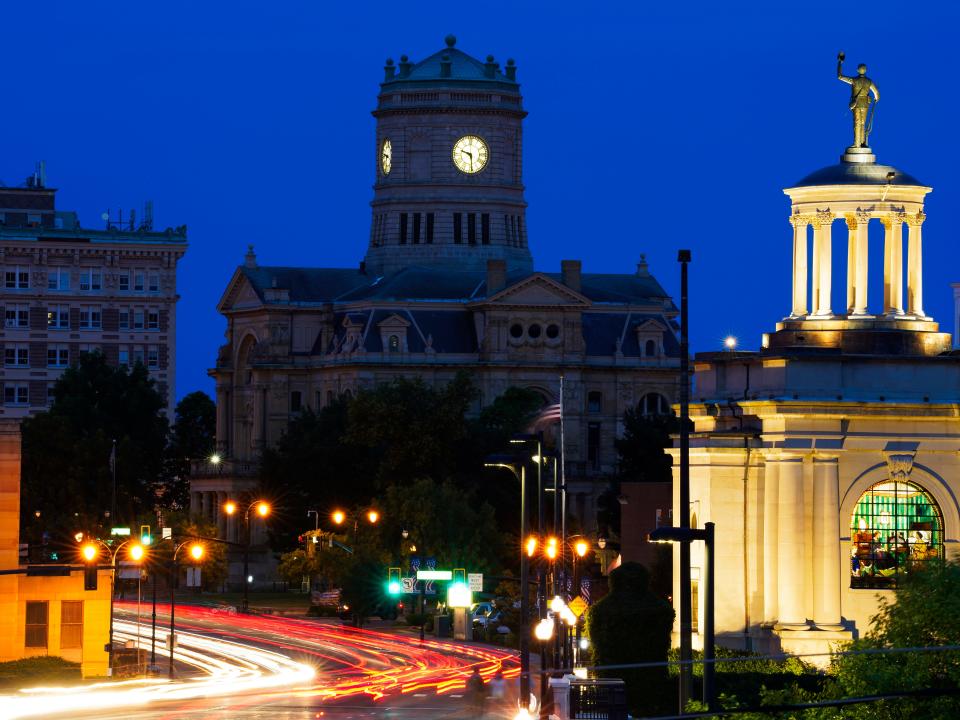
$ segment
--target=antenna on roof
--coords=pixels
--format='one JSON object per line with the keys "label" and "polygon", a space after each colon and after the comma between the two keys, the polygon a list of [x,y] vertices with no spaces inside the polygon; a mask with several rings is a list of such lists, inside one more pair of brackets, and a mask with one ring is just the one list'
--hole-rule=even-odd
{"label": "antenna on roof", "polygon": [[153,200],[146,200],[144,207],[144,219],[141,228],[148,232],[153,230]]}

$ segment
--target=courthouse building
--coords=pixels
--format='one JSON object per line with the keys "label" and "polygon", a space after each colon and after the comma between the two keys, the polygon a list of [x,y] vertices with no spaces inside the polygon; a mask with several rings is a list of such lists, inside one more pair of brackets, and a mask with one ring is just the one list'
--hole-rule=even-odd
{"label": "courthouse building", "polygon": [[81,227],[77,213],[55,209],[55,189],[47,186],[41,169],[19,187],[0,186],[0,271],[4,280],[0,288],[5,320],[0,336],[3,352],[2,380],[3,398],[0,417],[19,419],[49,407],[55,382],[65,368],[77,361],[82,353],[100,351],[111,365],[131,365],[139,361],[147,368],[166,401],[168,415],[172,420],[175,401],[176,265],[186,250],[186,228],[155,232],[150,208],[138,224],[134,216],[123,222],[107,220],[102,230]]}
{"label": "courthouse building", "polygon": [[[879,605],[908,574],[957,554],[960,538],[960,358],[951,351],[951,339],[923,309],[922,232],[929,186],[896,167],[880,164],[868,147],[850,148],[839,163],[817,170],[784,191],[789,198],[793,240],[792,304],[788,314],[764,340],[758,352],[701,353],[696,356],[692,414],[690,498],[691,523],[716,522],[716,568],[723,580],[716,588],[716,627],[721,643],[760,651],[827,652],[835,642],[863,635]],[[845,229],[846,273],[833,271],[830,250],[836,228]],[[869,252],[883,252],[883,278],[868,278]],[[700,585],[703,547],[693,544],[692,577],[695,588]],[[868,307],[868,283],[883,282],[883,306]],[[832,283],[845,283],[845,302],[838,308],[833,304]],[[869,225],[883,225],[883,247],[870,243]],[[703,627],[703,602],[695,606],[694,624]],[[678,552],[673,575],[679,584]],[[680,497],[675,481],[674,504]]]}
{"label": "courthouse building", "polygon": [[639,406],[649,413],[667,412],[676,398],[679,358],[674,304],[642,260],[623,274],[585,273],[579,260],[566,260],[550,271],[535,270],[531,248],[538,244],[535,230],[528,229],[524,194],[522,140],[524,111],[515,62],[480,61],[460,51],[449,36],[443,49],[419,62],[387,60],[375,111],[376,130],[370,141],[370,168],[375,181],[366,257],[353,268],[278,267],[262,264],[251,248],[225,290],[218,309],[226,318],[226,339],[213,370],[217,397],[217,448],[223,463],[192,479],[192,509],[220,522],[223,533],[235,537],[238,529],[220,510],[227,497],[254,489],[257,457],[281,436],[292,417],[305,408],[320,409],[333,400],[405,375],[441,385],[461,370],[472,371],[480,392],[478,411],[512,386],[535,389],[547,405],[559,402],[560,374],[564,374],[566,458],[574,511],[592,526],[596,496],[606,485],[596,481],[616,469],[615,441],[625,410]]}

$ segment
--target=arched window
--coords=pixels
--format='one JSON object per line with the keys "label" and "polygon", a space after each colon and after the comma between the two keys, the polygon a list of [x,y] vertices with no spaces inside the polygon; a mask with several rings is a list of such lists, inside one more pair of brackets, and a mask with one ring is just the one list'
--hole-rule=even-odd
{"label": "arched window", "polygon": [[854,510],[851,521],[851,588],[895,588],[898,579],[932,562],[940,562],[943,557],[943,524],[941,512],[933,498],[922,488],[914,483],[900,480],[887,480],[871,486],[860,498]]}
{"label": "arched window", "polygon": [[667,415],[671,414],[671,410],[670,405],[666,398],[658,393],[648,393],[641,399],[639,408],[642,415],[647,416]]}
{"label": "arched window", "polygon": [[602,409],[603,399],[602,392],[598,391],[589,391],[587,397],[587,409],[588,413],[601,413]]}
{"label": "arched window", "polygon": [[646,341],[645,346],[645,355],[648,357],[653,357],[657,355],[656,349],[656,345],[655,341],[651,339]]}
{"label": "arched window", "polygon": [[390,335],[389,340],[389,352],[398,352],[400,348],[400,340],[398,335]]}

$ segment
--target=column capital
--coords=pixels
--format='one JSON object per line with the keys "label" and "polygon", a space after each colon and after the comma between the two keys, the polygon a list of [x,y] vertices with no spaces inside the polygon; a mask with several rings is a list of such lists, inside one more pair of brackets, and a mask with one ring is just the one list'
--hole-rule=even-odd
{"label": "column capital", "polygon": [[839,455],[823,455],[818,453],[818,454],[813,455],[812,459],[813,463],[818,464],[838,464],[839,460]]}
{"label": "column capital", "polygon": [[916,214],[910,214],[906,215],[906,220],[909,225],[912,226],[918,227],[922,225],[926,218],[926,216],[923,210],[919,210]]}
{"label": "column capital", "polygon": [[811,223],[811,216],[806,214],[796,213],[790,216],[789,221],[795,228],[800,227],[804,228]]}
{"label": "column capital", "polygon": [[907,221],[908,215],[902,211],[895,211],[887,213],[881,216],[881,221],[885,228],[889,229],[895,224],[899,225]]}
{"label": "column capital", "polygon": [[817,227],[829,226],[837,216],[829,210],[817,210],[812,220],[812,224]]}

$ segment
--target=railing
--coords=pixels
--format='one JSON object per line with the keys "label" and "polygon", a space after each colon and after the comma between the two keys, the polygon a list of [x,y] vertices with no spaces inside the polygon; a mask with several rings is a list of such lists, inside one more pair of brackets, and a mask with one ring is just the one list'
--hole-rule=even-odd
{"label": "railing", "polygon": [[627,720],[627,708],[625,684],[622,680],[612,679],[592,679],[588,680],[571,680],[569,691],[570,719],[609,720]]}

